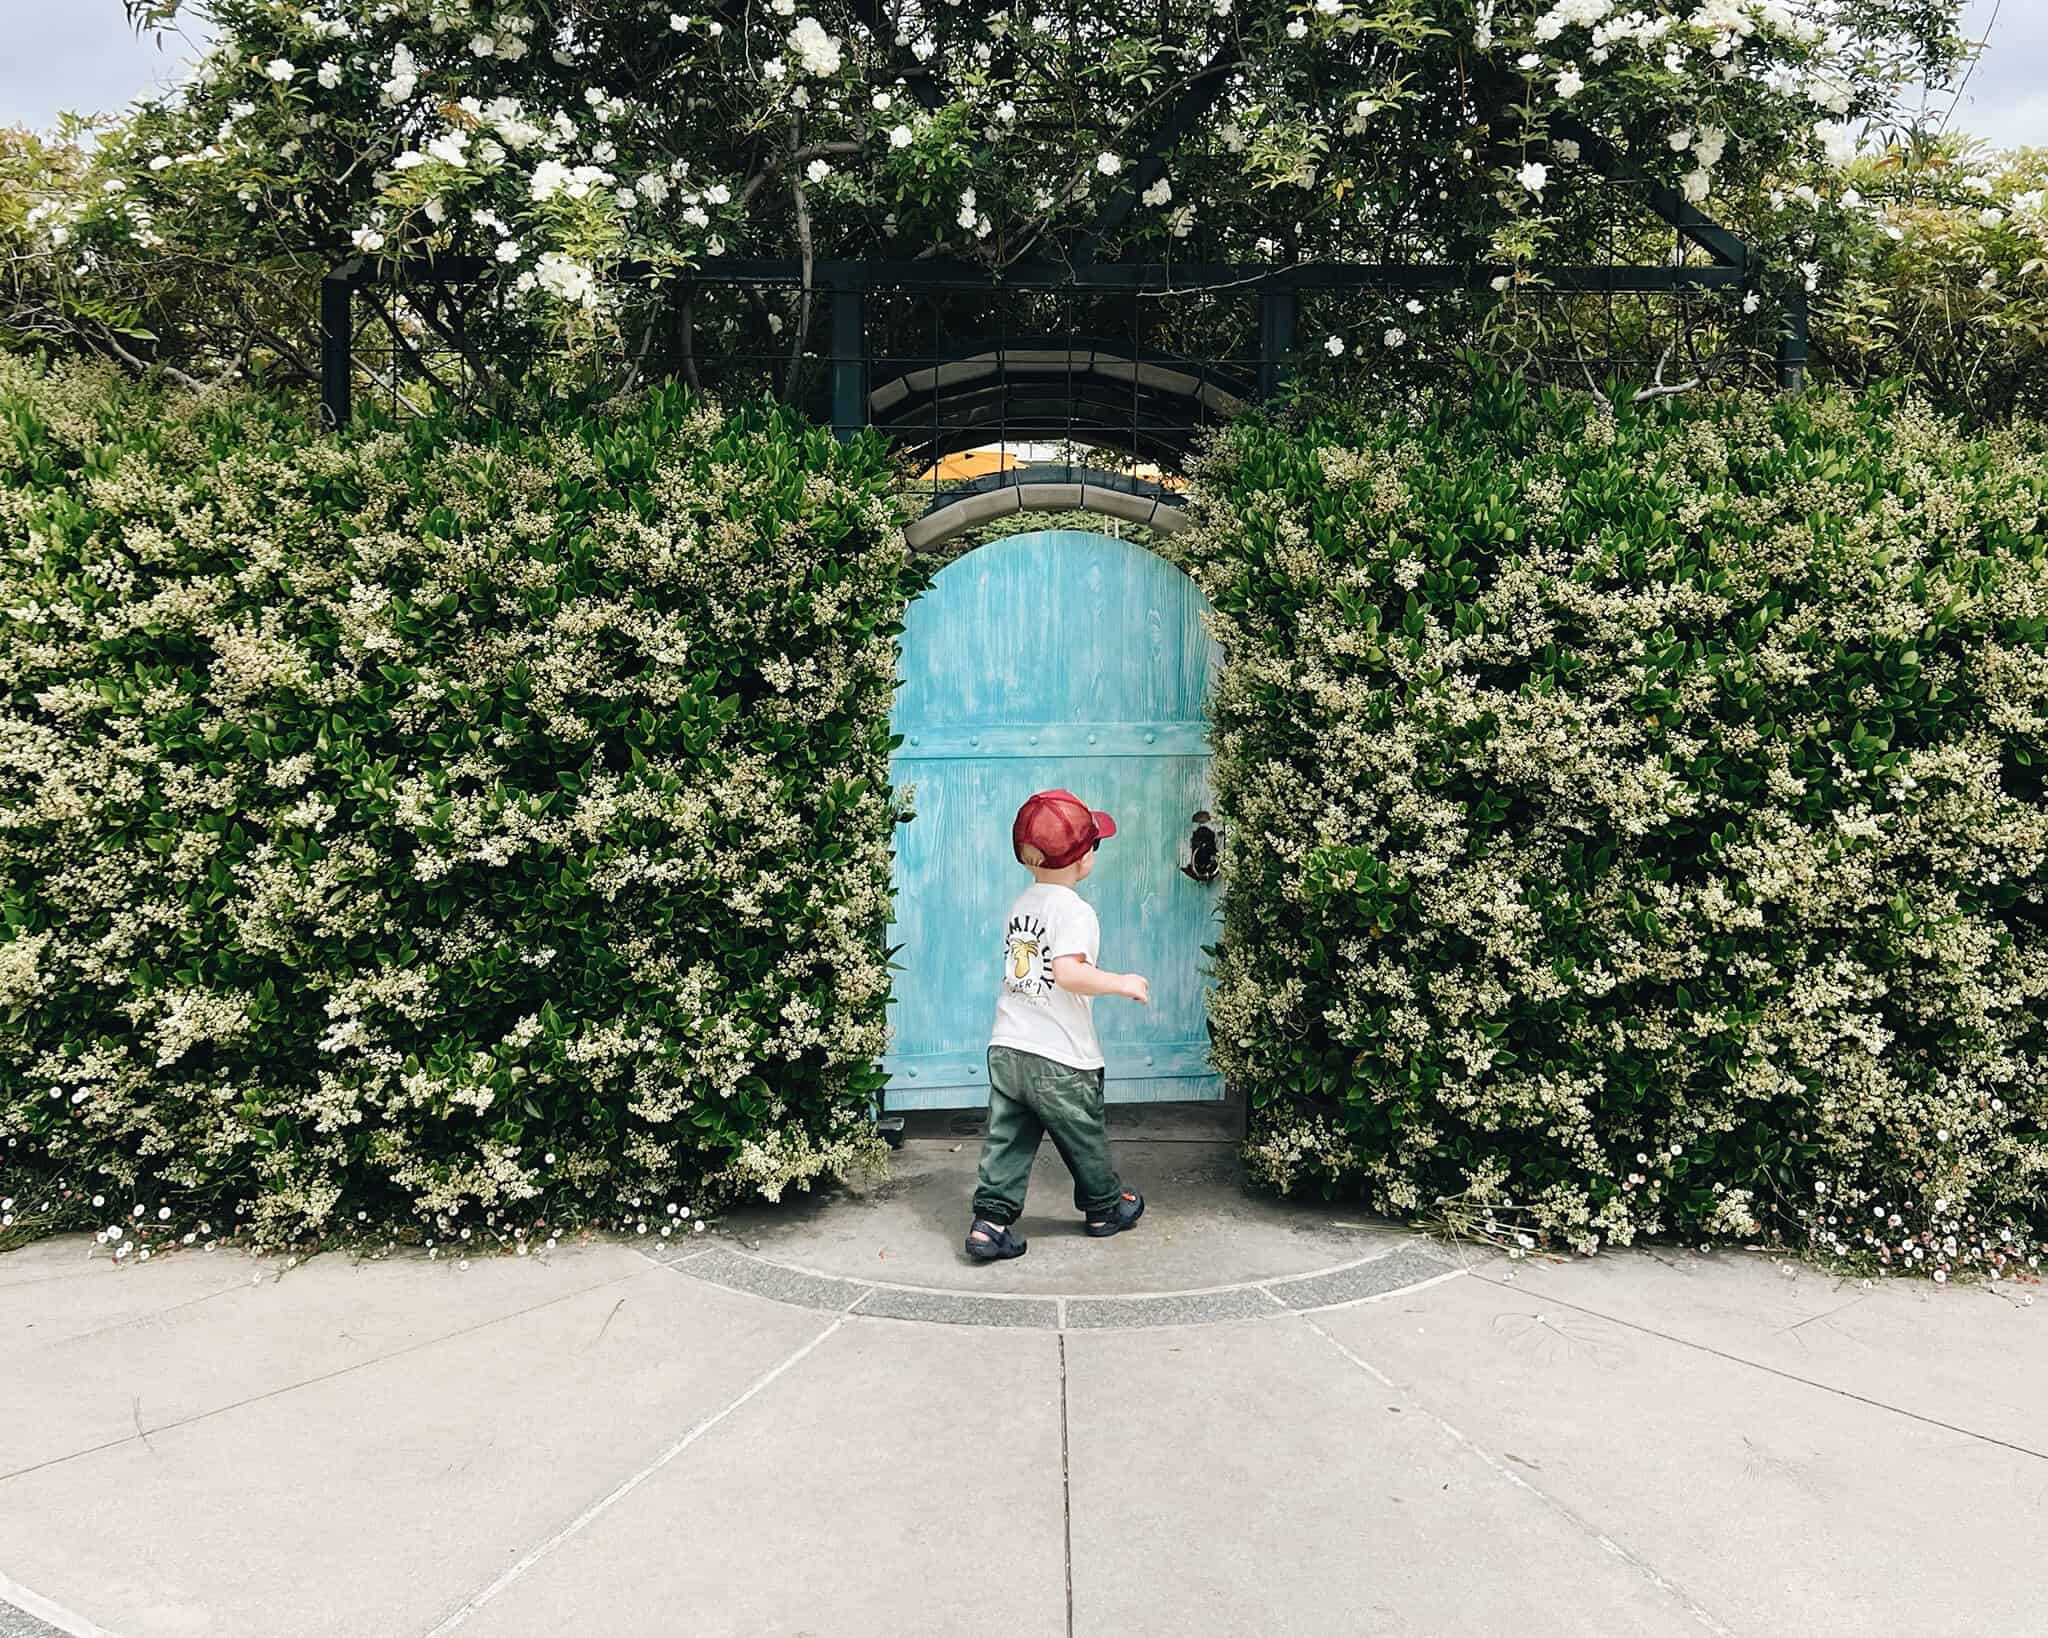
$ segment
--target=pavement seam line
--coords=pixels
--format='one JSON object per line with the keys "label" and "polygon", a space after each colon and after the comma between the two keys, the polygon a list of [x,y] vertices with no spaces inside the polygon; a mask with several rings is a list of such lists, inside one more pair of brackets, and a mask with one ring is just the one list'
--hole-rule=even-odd
{"label": "pavement seam line", "polygon": [[680,1256],[672,1258],[661,1258],[635,1245],[629,1248],[637,1255],[657,1267],[674,1268],[708,1254],[714,1247],[710,1245],[698,1246]]}
{"label": "pavement seam line", "polygon": [[0,1600],[13,1605],[31,1617],[53,1627],[72,1638],[115,1638],[107,1630],[0,1573]]}
{"label": "pavement seam line", "polygon": [[1528,1481],[1400,1384],[1354,1351],[1304,1312],[1300,1318],[1351,1363],[1387,1390],[1397,1394],[1477,1458],[1498,1477],[1531,1495],[1608,1553],[1622,1561],[1666,1595],[1680,1603],[1695,1622],[1717,1638],[1739,1638],[1733,1630],[1725,1626],[1689,1594],[1652,1565],[1545,1490]]}
{"label": "pavement seam line", "polygon": [[1072,1503],[1066,1334],[1063,1327],[1057,1334],[1060,1375],[1065,1597],[1067,1638],[1074,1638],[1074,1603],[1072,1537]]}
{"label": "pavement seam line", "polygon": [[[1531,1291],[1517,1291],[1510,1294],[1606,1321],[1639,1333],[1792,1382],[2038,1460],[2048,1461],[2048,1453],[1842,1388],[1657,1329],[1652,1326],[1602,1312],[1570,1301],[1546,1296],[1537,1299]],[[1504,1293],[1508,1288],[1499,1280],[1484,1281]]]}
{"label": "pavement seam line", "polygon": [[[646,1270],[636,1270],[523,1308],[323,1373],[166,1422],[146,1430],[151,1434],[172,1431],[221,1415],[332,1380],[458,1338],[645,1275]],[[0,1474],[0,1484],[133,1442],[144,1436],[133,1433]]]}
{"label": "pavement seam line", "polygon": [[576,1535],[718,1425],[793,1368],[843,1326],[848,1314],[841,1312],[822,1331],[768,1371],[722,1409],[700,1420],[683,1436],[654,1459],[534,1547],[500,1575],[431,1629],[424,1638],[445,1638],[558,1547]]}
{"label": "pavement seam line", "polygon": [[250,1289],[249,1284],[237,1283],[216,1291],[203,1293],[163,1307],[98,1326],[86,1331],[69,1334],[52,1343],[47,1339],[39,1339],[39,1345],[65,1346],[134,1326],[145,1325],[186,1309],[224,1296],[242,1293]]}
{"label": "pavement seam line", "polygon": [[66,1272],[32,1276],[0,1282],[0,1292],[69,1280],[86,1279],[127,1272],[109,1259],[88,1258],[86,1262],[98,1264]]}

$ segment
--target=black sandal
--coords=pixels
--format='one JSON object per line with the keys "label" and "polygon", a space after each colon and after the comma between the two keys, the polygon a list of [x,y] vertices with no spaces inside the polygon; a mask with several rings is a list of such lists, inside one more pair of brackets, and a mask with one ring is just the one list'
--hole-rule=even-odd
{"label": "black sandal", "polygon": [[1008,1226],[996,1224],[986,1219],[975,1218],[964,1245],[967,1255],[976,1261],[987,1262],[1012,1259],[1024,1255],[1028,1247],[1028,1241],[1014,1234]]}
{"label": "black sandal", "polygon": [[1116,1202],[1109,1207],[1087,1214],[1083,1231],[1090,1237],[1109,1237],[1133,1227],[1144,1213],[1145,1203],[1141,1194],[1123,1190]]}

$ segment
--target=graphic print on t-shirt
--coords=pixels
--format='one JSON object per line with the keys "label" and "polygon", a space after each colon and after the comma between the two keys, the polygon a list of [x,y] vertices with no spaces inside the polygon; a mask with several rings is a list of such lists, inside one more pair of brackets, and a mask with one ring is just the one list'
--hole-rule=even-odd
{"label": "graphic print on t-shirt", "polygon": [[1043,999],[1053,989],[1052,958],[1049,950],[1047,925],[1037,917],[1027,914],[1014,914],[1009,920],[1005,943],[1004,986],[1010,993],[1032,999]]}

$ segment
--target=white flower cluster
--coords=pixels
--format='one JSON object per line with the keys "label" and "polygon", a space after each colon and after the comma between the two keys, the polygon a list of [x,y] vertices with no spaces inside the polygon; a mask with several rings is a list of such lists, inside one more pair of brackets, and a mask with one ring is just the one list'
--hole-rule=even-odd
{"label": "white flower cluster", "polygon": [[801,18],[788,37],[788,45],[807,74],[820,78],[829,78],[841,72],[842,54],[839,39],[829,35],[814,17]]}

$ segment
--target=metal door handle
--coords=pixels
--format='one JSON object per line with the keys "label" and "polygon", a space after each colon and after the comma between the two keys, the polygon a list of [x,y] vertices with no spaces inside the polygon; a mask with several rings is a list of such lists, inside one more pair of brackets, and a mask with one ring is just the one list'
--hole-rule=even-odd
{"label": "metal door handle", "polygon": [[1181,872],[1197,882],[1207,883],[1216,881],[1220,874],[1220,843],[1212,816],[1207,810],[1199,810],[1193,816],[1193,827],[1187,843],[1182,851]]}

